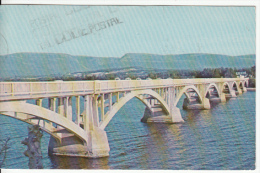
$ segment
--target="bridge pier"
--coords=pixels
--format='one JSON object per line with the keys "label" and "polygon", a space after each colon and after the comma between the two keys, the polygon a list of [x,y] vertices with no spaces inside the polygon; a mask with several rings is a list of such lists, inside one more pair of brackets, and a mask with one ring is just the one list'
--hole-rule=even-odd
{"label": "bridge pier", "polygon": [[175,107],[173,107],[172,110],[171,116],[173,124],[174,123],[184,122],[184,120],[182,118],[181,113],[179,108]]}
{"label": "bridge pier", "polygon": [[210,103],[209,99],[204,97],[202,102],[203,108],[204,109],[210,109],[211,107],[210,108]]}
{"label": "bridge pier", "polygon": [[62,135],[61,141],[58,141],[53,137],[51,135],[48,148],[48,154],[51,155],[71,156],[78,157],[84,157],[93,158],[104,157],[109,156],[110,147],[109,146],[107,135],[105,131],[96,127],[94,129],[88,132],[88,139],[87,143],[82,142],[80,139],[73,135],[69,134]]}
{"label": "bridge pier", "polygon": [[235,90],[230,90],[230,93],[225,95],[227,96],[225,97],[230,98],[236,98],[237,96]]}
{"label": "bridge pier", "polygon": [[157,105],[150,108],[148,107],[145,108],[143,119],[142,117],[141,122],[146,123],[170,123],[172,122],[170,116],[167,116],[163,110],[159,105]]}
{"label": "bridge pier", "polygon": [[240,95],[243,93],[241,88],[237,87],[237,93]]}
{"label": "bridge pier", "polygon": [[180,109],[176,107],[173,107],[170,115],[166,115],[166,114],[163,110],[159,105],[158,105],[151,108],[146,107],[143,118],[142,117],[141,122],[148,123],[177,123],[184,122],[184,120],[182,118],[180,111]]}
{"label": "bridge pier", "polygon": [[73,136],[69,137],[63,137],[61,141],[57,141],[54,137],[50,136],[50,138],[48,148],[48,155],[68,156],[81,157],[88,157],[88,153],[87,146],[81,141],[77,138]]}
{"label": "bridge pier", "polygon": [[[109,152],[110,150],[109,146],[106,132],[98,127],[99,125],[98,102],[98,98],[99,94],[94,95],[86,95],[82,98],[84,98],[84,105],[83,120],[82,124],[84,129],[87,133],[87,140],[85,143],[79,142],[80,140],[75,136],[67,136],[62,134],[62,139],[60,144],[52,140],[52,143],[49,144],[50,151],[52,151],[54,155],[78,156],[81,157],[88,157],[92,158],[109,156]],[[76,111],[79,123],[80,113],[80,98],[76,96]],[[101,121],[105,120],[104,119],[104,94],[102,94],[100,100],[101,98]],[[70,98],[65,98],[65,112],[66,110],[70,111]],[[112,109],[112,93],[109,96],[109,102],[111,105],[109,105]],[[119,99],[119,91],[116,95],[117,99]],[[68,115],[67,117],[69,120],[70,118]]]}
{"label": "bridge pier", "polygon": [[86,157],[94,157],[92,158],[100,157],[104,157],[109,156],[110,147],[109,146],[107,135],[107,133],[103,130],[96,127],[91,131],[89,132],[87,146],[88,156]]}
{"label": "bridge pier", "polygon": [[185,98],[183,104],[183,109],[189,110],[204,109],[210,109],[210,102],[208,98],[204,98],[202,99],[202,103],[197,103],[191,104],[191,102],[189,98]]}
{"label": "bridge pier", "polygon": [[220,98],[221,102],[226,102],[226,98],[225,93],[221,93]]}

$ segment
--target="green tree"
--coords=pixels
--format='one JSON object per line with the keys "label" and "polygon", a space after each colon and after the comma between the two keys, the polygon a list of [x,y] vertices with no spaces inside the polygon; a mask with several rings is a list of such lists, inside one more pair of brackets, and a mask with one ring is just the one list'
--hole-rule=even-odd
{"label": "green tree", "polygon": [[148,77],[152,79],[156,79],[157,78],[155,73],[151,72],[148,74]]}

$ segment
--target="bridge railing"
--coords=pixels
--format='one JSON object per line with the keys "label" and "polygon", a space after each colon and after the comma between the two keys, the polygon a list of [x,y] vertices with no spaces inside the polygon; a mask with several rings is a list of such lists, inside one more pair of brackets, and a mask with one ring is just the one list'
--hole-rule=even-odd
{"label": "bridge railing", "polygon": [[167,79],[145,80],[115,80],[93,81],[64,81],[42,82],[0,82],[0,96],[28,95],[41,94],[53,94],[57,93],[61,94],[68,93],[72,94],[83,93],[93,93],[108,92],[122,90],[129,90],[144,89],[164,87],[172,86],[185,85],[190,85],[206,83],[213,83],[233,81],[247,80],[249,79],[233,78],[213,78],[209,79]]}
{"label": "bridge railing", "polygon": [[93,92],[94,90],[94,82],[92,81],[85,81],[67,82],[59,81],[57,82],[0,82],[0,96],[9,95],[18,95],[31,94],[29,95],[38,94],[47,94],[57,93],[78,92]]}
{"label": "bridge railing", "polygon": [[173,85],[173,80],[171,79],[166,79],[162,80],[120,80],[102,81],[95,81],[95,92],[107,91],[120,90],[128,90],[149,88],[164,87],[164,86],[166,87],[170,85]]}

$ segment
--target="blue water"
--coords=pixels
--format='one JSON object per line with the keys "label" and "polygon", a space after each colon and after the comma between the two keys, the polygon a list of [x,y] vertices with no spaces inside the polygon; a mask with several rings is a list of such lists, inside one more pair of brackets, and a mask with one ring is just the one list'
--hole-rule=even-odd
{"label": "blue water", "polygon": [[[148,124],[139,122],[144,112],[145,106],[137,99],[130,100],[115,116],[106,128],[110,147],[110,156],[105,158],[97,159],[76,158],[64,157],[49,157],[47,153],[49,134],[44,133],[41,143],[43,156],[43,164],[44,168],[96,169],[167,169],[176,170],[191,169],[224,170],[237,169],[248,170],[255,169],[255,92],[247,92],[234,99],[230,99],[225,103],[211,103],[211,110],[181,110],[182,101],[178,105],[185,123],[177,124]],[[3,168],[28,168],[28,159],[23,153],[27,147],[20,143],[27,135],[27,124],[12,118],[0,115],[0,140],[11,137],[10,148]]]}

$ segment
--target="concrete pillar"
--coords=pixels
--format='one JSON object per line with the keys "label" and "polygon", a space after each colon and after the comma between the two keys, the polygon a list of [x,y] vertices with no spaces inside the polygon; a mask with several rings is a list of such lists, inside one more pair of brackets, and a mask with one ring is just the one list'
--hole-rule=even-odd
{"label": "concrete pillar", "polygon": [[67,116],[72,122],[72,97],[68,97],[68,107],[67,111],[68,109],[68,114],[67,115],[69,116]]}
{"label": "concrete pillar", "polygon": [[85,131],[89,131],[93,130],[93,96],[91,95],[86,95],[88,96],[84,96],[84,110],[85,110],[83,115],[83,119],[84,129]]}
{"label": "concrete pillar", "polygon": [[242,89],[239,87],[237,87],[238,93],[240,96],[242,93]]}
{"label": "concrete pillar", "polygon": [[116,94],[116,102],[119,102],[120,97],[120,93],[118,91]]}
{"label": "concrete pillar", "polygon": [[96,127],[88,133],[88,137],[87,148],[89,157],[102,157],[109,156],[110,147],[109,146],[107,135],[105,131]]}
{"label": "concrete pillar", "polygon": [[113,104],[112,100],[113,96],[112,98],[112,93],[109,93],[108,97],[109,101],[109,111],[113,110],[112,109],[112,104]]}
{"label": "concrete pillar", "polygon": [[[154,105],[157,104],[158,104],[158,103],[157,99],[154,99]],[[159,88],[158,90],[156,87],[155,92],[159,94]]]}
{"label": "concrete pillar", "polygon": [[160,95],[163,99],[164,97],[164,88],[160,88]]}
{"label": "concrete pillar", "polygon": [[232,97],[237,97],[236,94],[235,90],[231,89],[230,92],[231,97],[234,98]]}
{"label": "concrete pillar", "polygon": [[[169,105],[174,103],[174,101],[173,103],[174,99],[170,100],[171,98],[170,99],[170,95],[172,91],[172,90],[176,90],[174,88],[171,90],[169,87],[167,90],[167,97],[166,95],[167,99],[167,104]],[[172,101],[172,102],[171,103],[171,101]]]}
{"label": "concrete pillar", "polygon": [[[45,120],[35,120],[31,119],[30,122],[32,122],[36,123],[37,122],[39,126],[40,122],[41,121],[42,121],[41,124],[42,125],[45,127]],[[42,107],[42,100],[44,99],[37,99],[36,101],[36,105]]]}
{"label": "concrete pillar", "polygon": [[36,105],[40,106],[41,108],[42,106],[42,99],[37,99],[36,101]]}
{"label": "concrete pillar", "polygon": [[210,102],[208,98],[204,97],[203,100],[203,104],[202,102],[203,106],[203,109],[210,109],[211,107],[210,106]]}
{"label": "concrete pillar", "polygon": [[181,113],[179,108],[175,107],[173,107],[172,110],[171,119],[172,117],[172,122],[175,123],[184,122],[184,120],[182,118]]}
{"label": "concrete pillar", "polygon": [[208,98],[206,98],[206,94],[207,90],[206,92],[207,86],[204,84],[200,85],[199,86],[199,91],[202,98],[202,109],[210,109],[210,102]]}
{"label": "concrete pillar", "polygon": [[155,105],[155,99],[151,99],[150,101],[152,102],[150,103],[152,107],[153,106]]}
{"label": "concrete pillar", "polygon": [[227,94],[223,93],[223,82],[218,83],[216,84],[220,93],[219,94],[219,95],[221,102],[226,102],[226,95]]}
{"label": "concrete pillar", "polygon": [[105,118],[104,115],[105,117],[104,112],[104,94],[102,94],[101,97],[101,121],[104,121]]}
{"label": "concrete pillar", "polygon": [[88,109],[88,96],[87,95],[83,97],[84,101],[84,105],[83,118],[83,123],[84,129],[85,131],[89,131],[88,121],[87,114],[89,112]]}
{"label": "concrete pillar", "polygon": [[49,105],[48,104],[49,109],[55,112],[56,112],[56,98],[50,98],[48,99],[48,103]]}
{"label": "concrete pillar", "polygon": [[92,95],[88,95],[88,106],[87,111],[88,109],[87,113],[88,112],[87,116],[89,128],[90,131],[93,130],[93,125],[94,127],[93,120],[93,96]]}
{"label": "concrete pillar", "polygon": [[75,99],[76,97],[76,122],[79,126],[80,122],[80,96],[76,96]]}
{"label": "concrete pillar", "polygon": [[99,126],[99,120],[98,105],[98,99],[97,101],[98,97],[98,94],[94,95],[92,103],[93,109],[92,107],[93,113],[88,116],[92,116],[93,121],[93,125],[97,127]]}
{"label": "concrete pillar", "polygon": [[174,115],[173,114],[173,110],[174,111],[173,109],[174,105],[173,106],[174,102],[175,96],[174,98],[175,92],[175,88],[171,87],[169,89],[169,96],[168,94],[169,105],[168,103],[170,111],[170,116]]}
{"label": "concrete pillar", "polygon": [[65,116],[64,107],[64,98],[58,98],[58,113],[64,116]]}
{"label": "concrete pillar", "polygon": [[165,88],[165,100],[168,105],[168,88]]}
{"label": "concrete pillar", "polygon": [[65,97],[64,99],[65,103],[64,107],[65,113],[65,117],[66,117],[70,120],[72,121],[72,98],[70,97]]}
{"label": "concrete pillar", "polygon": [[226,102],[226,98],[225,93],[221,93],[220,96],[221,103],[222,102]]}
{"label": "concrete pillar", "polygon": [[[49,98],[48,101],[48,107],[51,111],[56,112],[56,98]],[[48,122],[49,125],[53,124],[52,123],[48,121],[45,122]]]}
{"label": "concrete pillar", "polygon": [[245,87],[243,87],[243,92],[247,92],[247,88]]}

